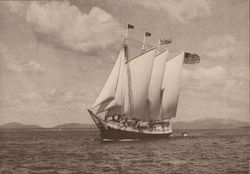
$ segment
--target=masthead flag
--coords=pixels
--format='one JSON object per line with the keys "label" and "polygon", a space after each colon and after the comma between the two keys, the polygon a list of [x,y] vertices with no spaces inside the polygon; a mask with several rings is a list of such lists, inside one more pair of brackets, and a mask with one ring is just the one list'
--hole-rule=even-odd
{"label": "masthead flag", "polygon": [[134,29],[134,26],[130,24],[128,24],[127,28],[130,29]]}

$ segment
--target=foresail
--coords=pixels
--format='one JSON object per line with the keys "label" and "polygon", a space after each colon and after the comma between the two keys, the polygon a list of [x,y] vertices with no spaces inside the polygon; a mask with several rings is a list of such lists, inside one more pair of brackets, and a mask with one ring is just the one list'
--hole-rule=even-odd
{"label": "foresail", "polygon": [[[111,109],[112,108],[114,107],[122,109],[124,107],[117,107],[119,106],[123,106],[124,102],[124,95],[125,91],[124,90],[124,86],[126,83],[126,70],[125,57],[122,57],[120,61],[120,66],[119,73],[115,95],[114,99],[112,100],[106,108],[106,110],[110,109],[111,110],[115,110],[117,113],[121,113],[124,112],[118,109]],[[114,113],[114,111],[111,112]]]}
{"label": "foresail", "polygon": [[161,119],[169,119],[175,117],[176,117],[177,108],[179,96],[180,79],[181,71],[183,63],[184,57],[184,53],[182,53],[178,55],[166,62],[165,72],[164,75],[162,87],[163,93],[161,109]]}
{"label": "foresail", "polygon": [[[122,48],[120,52],[113,68],[104,86],[96,100],[93,106],[94,107],[95,107],[100,104],[104,103],[107,107],[107,102],[104,102],[110,99],[115,97],[115,93],[117,85],[119,75],[120,67],[120,63],[124,56],[124,49]],[[101,106],[100,108],[102,108]]]}
{"label": "foresail", "polygon": [[151,76],[148,93],[149,103],[149,119],[152,120],[159,120],[160,118],[159,112],[160,110],[162,98],[162,84],[165,67],[166,62],[168,53],[168,51],[167,50],[154,57],[154,59],[153,66]]}
{"label": "foresail", "polygon": [[114,106],[111,108],[107,109],[107,111],[106,115],[109,116],[120,114],[122,109],[121,106]]}
{"label": "foresail", "polygon": [[143,120],[148,119],[149,112],[148,105],[148,90],[151,74],[153,63],[155,51],[155,48],[135,58],[131,61],[127,62],[130,67],[131,73],[131,86],[132,92],[130,100],[133,100],[133,110],[132,117]]}

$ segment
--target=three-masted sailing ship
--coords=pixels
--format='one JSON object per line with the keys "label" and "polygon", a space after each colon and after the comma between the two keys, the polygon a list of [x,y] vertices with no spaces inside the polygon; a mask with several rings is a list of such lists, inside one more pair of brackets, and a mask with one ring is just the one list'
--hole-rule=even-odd
{"label": "three-masted sailing ship", "polygon": [[182,70],[183,63],[192,64],[199,62],[199,55],[182,52],[172,57],[168,57],[169,51],[168,49],[160,49],[161,44],[162,45],[171,43],[172,40],[160,39],[158,45],[147,50],[145,48],[145,36],[151,36],[151,33],[145,31],[142,53],[135,57],[130,58],[128,52],[129,52],[128,41],[128,30],[135,27],[129,23],[126,28],[126,29],[124,42],[110,74],[96,100],[93,105],[92,109],[88,110],[93,120],[99,129],[102,140],[109,139],[113,140],[130,139],[140,139],[151,138],[168,137],[172,132],[171,126],[172,122],[171,119],[176,117],[179,94],[181,70]]}

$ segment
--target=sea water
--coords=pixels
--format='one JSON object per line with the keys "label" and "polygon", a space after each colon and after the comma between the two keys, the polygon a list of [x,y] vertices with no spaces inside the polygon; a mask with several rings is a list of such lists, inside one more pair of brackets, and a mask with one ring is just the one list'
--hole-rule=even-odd
{"label": "sea water", "polygon": [[[178,173],[183,174],[216,174],[220,173],[231,174],[240,174],[249,173],[249,152],[250,141],[248,129],[216,130],[175,130],[173,136],[165,139],[152,140],[142,140],[130,142],[104,142],[100,141],[98,130],[93,129],[65,130],[60,131],[48,129],[44,130],[22,131],[18,130],[14,131],[0,131],[0,173],[14,173],[19,174],[34,173],[38,174],[45,173],[57,174],[79,173],[88,174],[95,173],[99,174],[103,173],[112,174],[158,174]],[[181,136],[183,132],[188,133],[187,137]]]}

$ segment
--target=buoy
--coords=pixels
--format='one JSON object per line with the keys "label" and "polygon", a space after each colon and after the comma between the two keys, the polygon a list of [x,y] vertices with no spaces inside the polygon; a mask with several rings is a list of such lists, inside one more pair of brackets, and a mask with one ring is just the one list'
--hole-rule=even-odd
{"label": "buoy", "polygon": [[184,137],[187,137],[189,135],[186,133],[182,133],[183,138]]}

